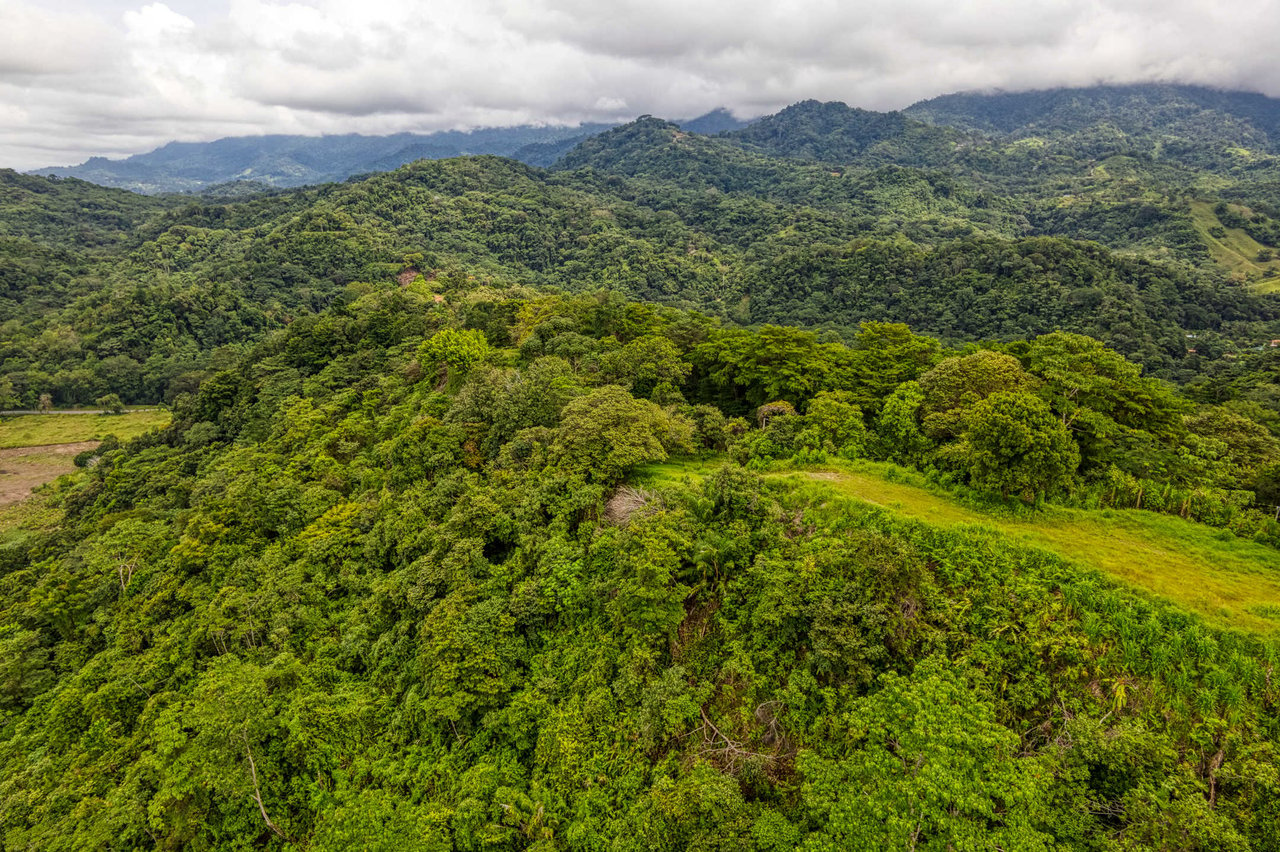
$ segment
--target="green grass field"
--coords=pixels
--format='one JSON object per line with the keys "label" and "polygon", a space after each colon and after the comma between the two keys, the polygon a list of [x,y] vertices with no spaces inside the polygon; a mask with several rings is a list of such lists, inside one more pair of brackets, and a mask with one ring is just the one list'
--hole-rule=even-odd
{"label": "green grass field", "polygon": [[81,414],[21,415],[0,419],[0,449],[102,440],[111,433],[123,440],[134,438],[152,429],[166,425],[172,417],[169,411],[131,412],[119,415]]}
{"label": "green grass field", "polygon": [[[1242,273],[1254,282],[1255,288],[1263,292],[1280,292],[1280,259],[1264,262],[1257,262],[1258,252],[1266,247],[1259,243],[1240,228],[1225,228],[1226,235],[1222,238],[1215,237],[1208,231],[1214,227],[1222,227],[1211,203],[1204,201],[1191,201],[1191,211],[1195,227],[1216,261],[1234,272]],[[1271,278],[1266,278],[1267,272],[1275,273]]]}
{"label": "green grass field", "polygon": [[[1040,511],[974,507],[927,485],[916,475],[904,472],[890,479],[892,466],[860,462],[826,466],[810,470],[767,474],[770,478],[833,492],[935,525],[970,524],[996,530],[1028,545],[1048,550],[1079,564],[1095,568],[1140,589],[1175,602],[1216,624],[1265,634],[1280,634],[1280,551],[1180,518],[1136,510],[1086,510],[1049,507]],[[700,479],[721,463],[717,460],[688,460],[649,466],[641,472],[640,483],[658,486]]]}

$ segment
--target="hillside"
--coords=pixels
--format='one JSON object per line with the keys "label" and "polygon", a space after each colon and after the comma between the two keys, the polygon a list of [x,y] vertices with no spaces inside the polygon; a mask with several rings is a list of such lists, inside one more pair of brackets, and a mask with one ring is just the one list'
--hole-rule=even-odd
{"label": "hillside", "polygon": [[[176,403],[171,427],[91,454],[96,461],[52,491],[49,508],[0,533],[0,824],[6,848],[417,848],[447,850],[959,848],[977,838],[1010,850],[1268,849],[1280,830],[1274,637],[1279,525],[1239,501],[1280,455],[1280,441],[1228,408],[1195,407],[1091,340],[1059,333],[959,356],[902,327],[867,323],[849,347],[794,328],[733,329],[701,315],[605,295],[550,295],[460,278],[362,284],[341,304],[272,333]],[[1187,560],[1184,581],[1227,589],[1243,572],[1257,578],[1239,619],[1155,588],[1143,592],[1076,557],[1093,542],[1055,522],[1132,534],[1132,513],[1170,554],[1234,555],[1230,565]],[[986,529],[949,521],[975,511],[877,473],[885,508],[867,505],[863,480],[793,481],[772,466],[790,459],[811,470],[839,455],[914,465],[1005,508]],[[1069,558],[1009,530],[1023,522],[1078,549]],[[697,479],[645,466],[671,459],[698,469]],[[927,523],[892,505],[925,500]],[[1034,499],[1080,503],[1037,511]]]}
{"label": "hillside", "polygon": [[1207,142],[1239,144],[1276,154],[1280,143],[1280,100],[1254,93],[1225,91],[1195,86],[1149,84],[1017,92],[951,94],[918,102],[903,111],[906,116],[936,124],[1019,138],[1034,135],[1078,134],[1105,125],[1136,141],[1151,141],[1162,135],[1173,139],[1175,153],[1180,145],[1193,146]]}
{"label": "hillside", "polygon": [[505,285],[553,286],[572,291],[611,290],[635,298],[697,308],[742,322],[801,322],[851,336],[863,320],[903,321],[956,344],[983,338],[1008,340],[1061,328],[1099,337],[1162,376],[1185,382],[1203,368],[1184,345],[1187,333],[1214,340],[1219,352],[1243,352],[1278,335],[1276,302],[1250,293],[1214,270],[1139,258],[1057,237],[1026,236],[1006,203],[941,172],[890,168],[832,174],[826,167],[742,151],[723,139],[687,134],[664,122],[648,118],[582,143],[553,174],[494,157],[425,161],[363,180],[242,201],[149,201],[77,182],[13,175],[12,181],[46,189],[70,210],[87,209],[86,227],[104,204],[134,204],[130,231],[106,232],[118,245],[85,255],[80,237],[31,212],[41,193],[24,190],[0,210],[0,226],[13,236],[0,247],[11,260],[0,319],[15,323],[0,349],[1,388],[16,406],[33,407],[44,392],[60,404],[88,404],[105,392],[117,392],[128,402],[171,401],[259,336],[351,295],[349,283],[389,280],[406,272],[444,281],[473,275]]}
{"label": "hillside", "polygon": [[[786,480],[789,486],[806,489],[819,501],[824,489],[875,506],[893,514],[942,527],[966,526],[1055,554],[1086,569],[1095,570],[1159,598],[1173,601],[1220,626],[1271,636],[1280,635],[1280,610],[1273,602],[1280,599],[1280,550],[1223,535],[1201,524],[1132,508],[1097,511],[1055,507],[1029,512],[1010,511],[1008,505],[985,503],[950,493],[907,469],[864,461],[805,466],[798,470],[781,467],[765,476]],[[674,460],[642,468],[636,476],[645,485],[656,486],[703,480],[714,475],[724,459],[711,458]]]}
{"label": "hillside", "polygon": [[933,124],[985,133],[1001,140],[1047,146],[1050,151],[1096,160],[1119,154],[1213,175],[1218,180],[1258,182],[1274,180],[1280,165],[1280,100],[1253,93],[1224,91],[1181,85],[1139,85],[1047,90],[1038,92],[948,95],[918,103],[903,111],[906,116]]}
{"label": "hillside", "polygon": [[760,119],[748,127],[727,135],[748,148],[770,155],[814,160],[832,163],[863,163],[871,165],[937,166],[950,162],[958,149],[975,143],[979,137],[915,120],[899,112],[882,113],[849,107],[841,103],[823,103],[811,100],[792,105],[777,114]]}

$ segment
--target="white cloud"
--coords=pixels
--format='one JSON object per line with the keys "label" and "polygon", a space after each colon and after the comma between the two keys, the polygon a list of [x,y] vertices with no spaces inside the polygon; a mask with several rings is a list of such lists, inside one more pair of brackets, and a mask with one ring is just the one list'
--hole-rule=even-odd
{"label": "white cloud", "polygon": [[515,123],[623,119],[645,112],[683,118],[723,105],[746,116],[810,97],[881,109],[901,107],[923,97],[969,88],[1024,88],[1167,79],[1280,93],[1280,65],[1271,60],[1280,32],[1273,0],[892,0],[612,0],[252,0],[137,2],[126,0],[0,0],[0,164],[23,168],[147,150],[172,139],[193,140],[251,133],[387,132]]}

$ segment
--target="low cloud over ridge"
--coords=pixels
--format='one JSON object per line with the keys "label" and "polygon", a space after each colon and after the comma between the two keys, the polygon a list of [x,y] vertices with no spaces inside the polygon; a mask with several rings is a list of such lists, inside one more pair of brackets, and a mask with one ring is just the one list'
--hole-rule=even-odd
{"label": "low cloud over ridge", "polygon": [[1243,0],[1226,6],[1206,0],[886,0],[857,4],[825,0],[655,0],[602,3],[585,0],[335,0],[135,3],[127,0],[0,0],[0,166],[23,168],[78,162],[91,155],[119,156],[148,150],[166,142],[258,133],[392,132],[535,123],[623,120],[644,113],[687,117],[724,105],[742,116],[762,114],[808,97],[879,109],[897,108],[929,96],[966,89],[1021,89],[1114,82],[1169,80],[1280,94],[1280,67],[1271,58],[1280,30],[1271,0]]}

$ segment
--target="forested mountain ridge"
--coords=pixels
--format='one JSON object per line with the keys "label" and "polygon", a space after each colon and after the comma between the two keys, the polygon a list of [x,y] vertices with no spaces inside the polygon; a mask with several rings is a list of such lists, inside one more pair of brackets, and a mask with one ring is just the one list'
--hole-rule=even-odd
{"label": "forested mountain ridge", "polygon": [[53,181],[0,168],[0,237],[38,241],[48,246],[76,250],[118,245],[135,238],[140,227],[160,212],[179,205],[176,199],[156,199],[121,190],[106,188],[75,179]]}
{"label": "forested mountain ridge", "polygon": [[[891,168],[835,177],[821,167],[739,151],[724,141],[686,133],[658,120],[643,120],[583,144],[573,158],[609,157],[579,169],[551,174],[496,157],[423,162],[358,181],[237,202],[144,202],[145,220],[105,254],[84,255],[62,231],[30,218],[27,201],[0,209],[0,226],[21,238],[4,244],[14,276],[3,301],[7,332],[0,364],[12,398],[25,405],[50,392],[58,403],[87,402],[110,390],[138,403],[174,398],[213,363],[266,330],[322,307],[352,280],[385,280],[412,266],[432,275],[484,274],[498,280],[577,290],[610,289],[638,298],[701,308],[744,321],[802,322],[851,334],[862,319],[905,320],[950,340],[1016,337],[1060,328],[1098,336],[1167,377],[1183,380],[1202,370],[1199,353],[1186,353],[1185,334],[1199,334],[1206,353],[1243,350],[1275,335],[1276,306],[1212,271],[1140,260],[1054,238],[1017,238],[1005,233],[1014,219],[999,203],[941,173]],[[14,176],[95,207],[106,190],[40,178]],[[625,175],[626,157],[634,157],[635,175]]]}
{"label": "forested mountain ridge", "polygon": [[1227,91],[1188,85],[1145,84],[1141,85],[1062,88],[1025,92],[959,93],[923,100],[902,110],[906,116],[939,125],[1019,138],[1033,135],[1079,133],[1104,123],[1127,135],[1141,138],[1161,133],[1194,144],[1208,137],[1235,142],[1250,141],[1269,153],[1280,153],[1280,100],[1256,93]]}
{"label": "forested mountain ridge", "polygon": [[958,148],[983,141],[984,137],[922,122],[899,112],[877,112],[849,107],[841,103],[810,100],[790,106],[776,114],[761,119],[746,128],[726,134],[727,138],[769,155],[802,158],[834,163],[892,164],[911,166],[936,166],[950,161]]}
{"label": "forested mountain ridge", "polygon": [[[1122,89],[1123,97],[1105,88],[1035,94],[1040,100],[1067,101],[1052,131],[1007,134],[976,129],[955,118],[967,130],[924,123],[905,113],[873,113],[836,103],[802,102],[741,129],[706,141],[649,118],[586,141],[557,164],[560,169],[581,167],[669,181],[676,191],[691,186],[764,195],[779,201],[857,210],[869,183],[927,182],[937,189],[911,199],[893,187],[895,212],[924,201],[946,217],[938,223],[953,235],[963,228],[1006,236],[1051,235],[1098,241],[1116,249],[1203,266],[1218,265],[1273,289],[1280,274],[1280,194],[1280,162],[1270,151],[1263,132],[1244,122],[1255,113],[1261,125],[1276,105],[1262,97],[1190,89],[1200,99],[1243,103],[1239,117],[1199,107],[1173,89],[1147,86]],[[994,110],[1002,96],[954,96],[955,102]],[[931,239],[915,222],[903,223],[913,240]],[[925,104],[917,106],[920,117],[930,116]],[[939,107],[941,121],[954,114]]]}
{"label": "forested mountain ridge", "polygon": [[[351,176],[392,170],[419,159],[440,159],[472,155],[502,155],[535,165],[548,166],[576,144],[615,125],[602,123],[584,123],[571,126],[535,125],[455,131],[380,135],[340,134],[318,136],[278,135],[228,137],[208,142],[171,142],[155,150],[121,159],[94,157],[76,166],[38,168],[27,173],[34,175],[77,178],[101,185],[149,194],[198,193],[236,183],[264,188],[289,188],[344,180]],[[749,123],[721,109],[684,121],[691,132],[712,133],[741,129]]]}

